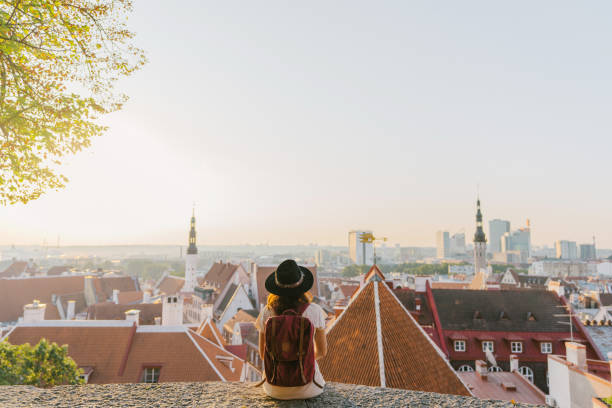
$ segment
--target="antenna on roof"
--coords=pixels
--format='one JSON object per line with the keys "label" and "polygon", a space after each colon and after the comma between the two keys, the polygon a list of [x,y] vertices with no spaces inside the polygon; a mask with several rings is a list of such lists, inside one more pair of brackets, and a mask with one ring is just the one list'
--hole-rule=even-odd
{"label": "antenna on roof", "polygon": [[570,312],[567,314],[556,314],[552,316],[557,317],[567,317],[569,318],[569,322],[561,321],[557,323],[564,324],[569,324],[570,328],[570,339],[573,343],[574,339],[573,334],[573,327],[572,318],[579,315],[572,313],[570,305],[559,305],[555,307],[564,308]]}

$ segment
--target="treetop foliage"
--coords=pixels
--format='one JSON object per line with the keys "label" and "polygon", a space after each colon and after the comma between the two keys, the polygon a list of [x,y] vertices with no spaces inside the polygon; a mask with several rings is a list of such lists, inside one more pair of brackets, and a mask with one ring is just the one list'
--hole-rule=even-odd
{"label": "treetop foliage", "polygon": [[131,0],[0,0],[0,203],[4,205],[36,199],[47,190],[62,188],[68,179],[57,171],[64,156],[75,153],[90,145],[92,137],[101,134],[106,128],[95,122],[101,115],[118,110],[126,100],[126,96],[115,92],[114,85],[119,78],[129,75],[146,63],[145,53],[130,43],[135,34],[126,29],[126,16],[132,9]]}
{"label": "treetop foliage", "polygon": [[79,377],[82,373],[72,358],[68,356],[66,346],[59,346],[55,343],[50,343],[45,339],[41,339],[37,345],[33,346],[27,343],[22,345],[12,345],[5,341],[0,342],[0,385],[33,385],[39,387],[47,387],[64,384],[82,384],[83,380]]}

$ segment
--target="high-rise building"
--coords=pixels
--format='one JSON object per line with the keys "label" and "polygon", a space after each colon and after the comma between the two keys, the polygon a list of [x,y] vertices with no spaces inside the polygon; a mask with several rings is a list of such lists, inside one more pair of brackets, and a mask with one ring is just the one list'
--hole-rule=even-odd
{"label": "high-rise building", "polygon": [[465,237],[465,233],[455,233],[450,238],[450,257],[459,256],[465,256],[466,252]]}
{"label": "high-rise building", "polygon": [[577,259],[578,257],[576,241],[558,240],[555,244],[557,258],[564,259]]}
{"label": "high-rise building", "polygon": [[486,237],[482,227],[483,223],[482,218],[482,214],[480,206],[480,201],[478,198],[477,203],[476,226],[476,231],[474,237],[474,270],[476,274],[487,268],[486,254],[486,250],[487,244]]}
{"label": "high-rise building", "polygon": [[373,265],[373,244],[361,242],[361,238],[363,234],[372,233],[372,231],[360,231],[354,230],[349,232],[349,254],[351,259],[353,263],[360,265]]}
{"label": "high-rise building", "polygon": [[530,227],[529,220],[527,220],[527,224],[525,228],[521,228],[517,230],[512,232],[511,247],[513,251],[519,251],[521,254],[522,262],[526,262],[531,254],[531,244]]}
{"label": "high-rise building", "polygon": [[596,255],[596,249],[595,244],[581,244],[580,247],[580,259],[585,260],[593,260],[597,258]]}
{"label": "high-rise building", "polygon": [[196,279],[197,262],[198,260],[196,241],[195,219],[195,215],[193,212],[190,223],[190,228],[188,245],[186,258],[185,271],[185,282],[182,291],[187,292],[193,292],[195,287],[197,286]]}
{"label": "high-rise building", "polygon": [[505,220],[497,219],[489,221],[489,251],[494,253],[497,252],[504,252],[502,248],[501,243],[502,237],[505,233],[510,232],[510,222]]}
{"label": "high-rise building", "polygon": [[448,231],[437,231],[436,236],[436,245],[437,249],[436,256],[441,259],[446,258],[450,256],[450,237]]}

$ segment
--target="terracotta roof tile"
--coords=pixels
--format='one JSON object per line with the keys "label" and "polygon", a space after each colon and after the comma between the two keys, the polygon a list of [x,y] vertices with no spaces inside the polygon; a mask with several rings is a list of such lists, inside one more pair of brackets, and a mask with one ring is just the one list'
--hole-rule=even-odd
{"label": "terracotta roof tile", "polygon": [[348,307],[329,329],[327,334],[328,354],[318,362],[326,380],[347,383],[375,386],[381,386],[381,379],[379,363],[379,346],[375,305],[375,293],[378,292],[380,316],[380,334],[384,365],[385,385],[389,387],[463,395],[469,395],[469,391],[461,382],[450,365],[445,361],[437,348],[407,311],[403,308],[386,284],[374,277],[353,298]]}
{"label": "terracotta roof tile", "polygon": [[241,308],[231,319],[226,322],[224,326],[228,329],[228,331],[232,332],[234,327],[236,323],[253,323],[256,321],[257,313],[259,313],[255,310],[251,310],[247,311]]}
{"label": "terracotta roof tile", "polygon": [[84,276],[59,276],[57,277],[49,277],[14,279],[0,279],[0,322],[6,322],[15,321],[23,315],[23,306],[30,303],[36,298],[42,303],[50,304],[52,299],[52,295],[68,294],[83,291],[84,285]]}
{"label": "terracotta roof tile", "polygon": [[139,324],[144,325],[155,325],[155,317],[162,317],[162,304],[160,303],[150,304],[118,305],[111,302],[93,304],[87,308],[87,320],[125,320],[125,312],[134,309],[140,310]]}
{"label": "terracotta roof tile", "polygon": [[88,366],[95,367],[89,382],[94,384],[122,382],[118,375],[119,369],[133,331],[132,327],[127,326],[121,327],[26,327],[18,326],[8,337],[8,341],[13,344],[21,344],[25,343],[36,344],[43,338],[61,345],[68,345],[68,353],[80,367]]}
{"label": "terracotta roof tile", "polygon": [[[195,333],[191,333],[191,337],[193,338],[203,351],[207,355],[214,366],[220,373],[226,381],[239,381],[241,376],[242,366],[245,363],[236,356],[220,347],[216,344]],[[232,364],[233,370],[226,364],[224,359],[220,359],[217,357],[224,357],[228,359],[232,359]]]}
{"label": "terracotta roof tile", "polygon": [[99,303],[112,298],[113,290],[117,289],[121,292],[138,291],[139,288],[136,280],[128,276],[104,276],[95,278],[95,285]]}
{"label": "terracotta roof tile", "polygon": [[380,304],[381,324],[385,366],[386,386],[394,388],[399,388],[447,394],[470,395],[468,391],[454,371],[440,354],[439,350],[422,330],[418,324],[406,311],[385,284],[378,283]]}
{"label": "terracotta roof tile", "polygon": [[120,291],[118,295],[118,298],[119,304],[132,304],[137,303],[142,301],[143,297],[143,292],[141,291]]}
{"label": "terracotta roof tile", "polygon": [[5,271],[0,272],[0,277],[17,277],[25,273],[30,274],[36,272],[36,265],[34,264],[30,267],[28,267],[28,262],[24,261],[15,261],[4,270]]}
{"label": "terracotta roof tile", "polygon": [[65,315],[67,313],[68,301],[75,300],[75,315],[86,311],[87,307],[85,296],[83,291],[69,294],[63,294],[58,296],[58,299],[61,303]]}
{"label": "terracotta roof tile", "polygon": [[359,289],[359,285],[340,285],[339,288],[341,291],[344,297],[349,298]]}
{"label": "terracotta roof tile", "polygon": [[206,319],[198,328],[195,332],[199,335],[214,343],[220,347],[224,347],[226,344],[224,339],[221,333],[217,327],[210,319]]}
{"label": "terracotta roof tile", "polygon": [[228,282],[231,277],[238,268],[240,266],[237,264],[218,262],[213,264],[208,272],[204,277],[203,281],[209,285],[217,287],[224,287]]}
{"label": "terracotta roof tile", "polygon": [[[545,395],[537,387],[526,380],[517,372],[488,372],[486,380],[481,379],[479,374],[475,372],[461,372],[457,374],[470,388],[474,396],[483,399],[490,399],[508,401],[514,400],[518,403],[524,403],[545,406]],[[502,383],[511,383],[516,386],[516,390],[507,390],[502,387]]]}
{"label": "terracotta roof tile", "polygon": [[169,275],[163,278],[159,284],[157,288],[160,292],[168,295],[172,295],[178,293],[183,287],[185,282],[183,278],[178,277]]}
{"label": "terracotta roof tile", "polygon": [[47,270],[47,276],[57,276],[69,271],[71,267],[69,266],[53,266]]}
{"label": "terracotta roof tile", "polygon": [[[18,326],[10,335],[8,340],[13,344],[22,344],[26,342],[36,344],[42,337],[61,345],[68,344],[68,353],[80,367],[94,367],[89,383],[129,383],[142,381],[143,368],[149,366],[160,367],[159,382],[200,381],[218,381],[222,379],[219,374],[227,381],[239,381],[244,363],[240,358],[187,329],[169,330],[160,327],[158,331],[149,329],[142,331],[128,325],[114,326],[102,325],[98,327],[85,327],[76,325],[44,326],[28,327]],[[229,366],[230,359],[233,370]]]}
{"label": "terracotta roof tile", "polygon": [[318,361],[319,366],[324,377],[327,381],[374,386],[380,386],[380,381],[377,346],[376,327],[376,320],[374,308],[374,294],[373,285],[366,285],[327,333],[328,350],[327,355]]}

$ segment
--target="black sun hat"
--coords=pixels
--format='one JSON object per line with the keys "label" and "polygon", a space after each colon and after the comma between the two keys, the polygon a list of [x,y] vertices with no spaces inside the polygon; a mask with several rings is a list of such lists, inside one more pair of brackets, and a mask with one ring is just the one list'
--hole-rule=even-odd
{"label": "black sun hat", "polygon": [[295,260],[289,259],[282,262],[273,273],[268,276],[265,282],[265,286],[268,292],[281,296],[298,296],[306,292],[312,288],[314,280],[312,272],[308,269],[302,266],[298,266]]}

